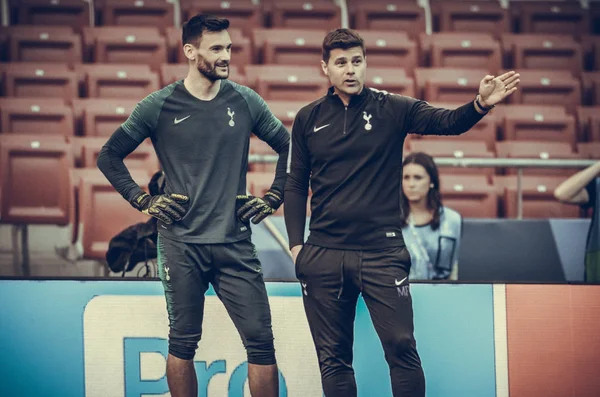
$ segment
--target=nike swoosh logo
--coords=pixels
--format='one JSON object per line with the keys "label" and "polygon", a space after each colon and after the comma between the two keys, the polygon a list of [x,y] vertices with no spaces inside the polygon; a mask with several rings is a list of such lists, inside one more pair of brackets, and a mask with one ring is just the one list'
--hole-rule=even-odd
{"label": "nike swoosh logo", "polygon": [[399,286],[408,278],[407,277],[403,278],[403,279],[399,281],[395,280],[396,287],[397,286]]}
{"label": "nike swoosh logo", "polygon": [[190,115],[189,115],[181,119],[179,119],[175,118],[174,120],[174,124],[178,124],[187,119],[192,116]]}
{"label": "nike swoosh logo", "polygon": [[329,126],[331,124],[327,124],[317,128],[316,126],[315,126],[313,131],[316,132],[324,128]]}

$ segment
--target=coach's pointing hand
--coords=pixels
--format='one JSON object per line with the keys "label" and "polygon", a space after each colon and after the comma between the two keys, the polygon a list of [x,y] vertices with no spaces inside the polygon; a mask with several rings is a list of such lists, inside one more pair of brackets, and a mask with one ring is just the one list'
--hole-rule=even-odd
{"label": "coach's pointing hand", "polygon": [[521,76],[514,71],[510,71],[502,75],[494,77],[489,75],[483,78],[480,84],[479,91],[480,98],[479,100],[482,105],[487,108],[491,108],[498,103],[516,91],[520,81],[519,78]]}

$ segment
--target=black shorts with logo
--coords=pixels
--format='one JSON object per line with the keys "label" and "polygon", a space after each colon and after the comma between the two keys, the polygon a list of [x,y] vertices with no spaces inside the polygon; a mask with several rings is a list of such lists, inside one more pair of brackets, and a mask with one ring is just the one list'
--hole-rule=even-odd
{"label": "black shorts with logo", "polygon": [[202,334],[205,294],[211,283],[219,298],[225,306],[242,339],[244,346],[247,350],[249,363],[269,365],[275,363],[270,309],[260,261],[257,256],[256,248],[249,238],[238,242],[223,244],[205,244],[183,243],[159,236],[158,241],[158,261],[159,275],[164,287],[170,326],[169,339],[169,353],[179,358],[188,360],[193,358]]}

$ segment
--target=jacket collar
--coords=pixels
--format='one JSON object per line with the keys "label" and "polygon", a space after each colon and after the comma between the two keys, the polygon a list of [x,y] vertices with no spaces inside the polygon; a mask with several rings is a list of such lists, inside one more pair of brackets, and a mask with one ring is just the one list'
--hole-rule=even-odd
{"label": "jacket collar", "polygon": [[[364,85],[362,90],[359,94],[351,96],[350,101],[348,107],[352,107],[356,106],[360,104],[367,98],[369,91],[368,86]],[[332,99],[334,98],[339,101],[342,102],[338,95],[335,93],[334,88],[333,86],[330,86],[327,92],[327,96]]]}

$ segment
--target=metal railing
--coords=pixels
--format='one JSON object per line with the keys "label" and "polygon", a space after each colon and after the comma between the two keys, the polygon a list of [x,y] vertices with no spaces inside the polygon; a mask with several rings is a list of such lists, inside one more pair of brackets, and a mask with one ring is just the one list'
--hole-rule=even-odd
{"label": "metal railing", "polygon": [[[523,192],[522,183],[523,169],[528,168],[571,168],[580,169],[585,168],[597,162],[596,160],[572,159],[574,160],[566,159],[562,160],[558,159],[518,159],[496,158],[467,158],[445,157],[438,157],[434,159],[437,165],[441,167],[474,168],[517,168],[517,219],[522,219],[523,207]],[[254,154],[249,156],[249,162],[262,163],[272,163],[277,162],[278,155],[258,155]]]}

